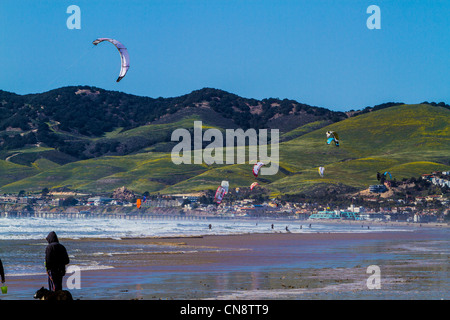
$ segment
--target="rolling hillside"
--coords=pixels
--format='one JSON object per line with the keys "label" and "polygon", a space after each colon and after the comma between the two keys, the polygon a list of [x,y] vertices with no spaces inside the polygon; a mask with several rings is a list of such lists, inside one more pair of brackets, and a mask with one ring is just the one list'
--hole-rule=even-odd
{"label": "rolling hillside", "polygon": [[[0,192],[7,193],[20,191],[39,192],[44,188],[65,188],[106,195],[122,185],[137,192],[164,193],[181,193],[216,189],[222,180],[229,180],[231,188],[249,186],[255,179],[251,172],[252,163],[227,165],[186,164],[174,165],[169,154],[176,142],[170,141],[171,133],[178,128],[185,128],[192,132],[194,120],[203,120],[203,129],[214,128],[221,130],[252,127],[251,120],[258,124],[255,129],[280,127],[279,164],[281,170],[274,176],[259,176],[257,180],[271,195],[307,193],[333,188],[347,192],[364,189],[377,182],[376,171],[390,171],[397,180],[436,170],[450,170],[450,110],[445,106],[423,104],[413,105],[388,105],[363,112],[356,112],[357,116],[343,117],[341,113],[334,114],[315,107],[308,107],[289,100],[250,100],[212,89],[206,89],[181,98],[157,99],[144,98],[173,109],[154,118],[127,120],[126,104],[139,99],[129,95],[117,95],[122,99],[116,109],[111,99],[108,108],[101,110],[110,114],[107,124],[98,135],[89,132],[85,126],[72,121],[62,124],[59,117],[49,117],[56,109],[43,116],[32,106],[38,101],[45,110],[45,99],[41,96],[25,103],[25,97],[1,92],[2,107],[9,106],[9,118],[3,115],[1,136],[3,142],[0,151]],[[29,108],[27,125],[13,127],[8,121],[15,117],[11,103],[18,108]],[[326,145],[325,133],[328,129],[339,132],[341,146]],[[97,99],[106,92],[82,87],[84,99]],[[12,139],[32,134],[35,140],[15,147]],[[210,103],[228,100],[235,102],[221,105],[228,111],[219,112]],[[320,165],[325,167],[325,177],[320,177],[316,170]],[[272,107],[278,116],[262,116]],[[292,108],[286,114],[280,107],[288,105]],[[55,91],[45,98],[53,101]],[[242,113],[252,116],[244,121]],[[181,107],[180,101],[190,102]],[[75,89],[59,91],[62,100],[63,92]],[[246,104],[248,113],[243,112]]]}
{"label": "rolling hillside", "polygon": [[[347,114],[300,103],[293,100],[272,98],[260,100],[243,98],[223,90],[204,88],[179,97],[167,98],[149,98],[86,86],[65,87],[38,94],[20,95],[0,90],[0,160],[8,160],[16,164],[30,165],[35,161],[43,158],[61,165],[76,161],[97,158],[103,156],[123,156],[151,150],[161,152],[170,151],[174,144],[170,142],[170,136],[174,128],[192,128],[192,124],[186,123],[187,119],[201,120],[212,127],[236,129],[241,128],[279,128],[283,134],[312,122],[316,128],[347,118]],[[295,137],[308,131],[297,131]],[[284,139],[294,137],[287,135]]]}
{"label": "rolling hillside", "polygon": [[[282,192],[299,192],[320,184],[335,184],[340,183],[360,189],[376,183],[376,171],[390,171],[395,179],[399,180],[436,170],[448,170],[450,165],[450,111],[444,108],[425,105],[401,105],[353,117],[309,133],[285,143],[280,146],[281,160],[283,164],[290,167],[294,174],[272,183],[271,187]],[[341,143],[339,148],[324,143],[324,133],[328,130],[333,130],[339,133]],[[325,174],[322,179],[316,171],[319,166],[325,166]]]}

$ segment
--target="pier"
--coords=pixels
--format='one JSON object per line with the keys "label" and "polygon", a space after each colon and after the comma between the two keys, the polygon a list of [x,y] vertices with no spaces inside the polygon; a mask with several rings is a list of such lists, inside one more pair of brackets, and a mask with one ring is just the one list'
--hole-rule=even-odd
{"label": "pier", "polygon": [[135,220],[178,220],[182,221],[193,220],[212,220],[210,219],[228,220],[233,219],[233,217],[209,215],[205,215],[161,214],[154,214],[148,213],[140,214],[132,213],[134,214],[102,213],[81,212],[79,213],[67,213],[63,212],[59,213],[49,212],[32,212],[10,211],[3,212],[0,212],[0,218],[36,218],[59,219],[112,219]]}

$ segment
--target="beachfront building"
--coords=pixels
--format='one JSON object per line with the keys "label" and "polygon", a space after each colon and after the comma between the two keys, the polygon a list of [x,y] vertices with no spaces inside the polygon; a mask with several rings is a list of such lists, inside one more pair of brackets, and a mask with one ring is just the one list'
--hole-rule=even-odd
{"label": "beachfront building", "polygon": [[88,198],[88,205],[92,205],[97,206],[109,204],[113,199],[105,197],[98,196],[94,197]]}
{"label": "beachfront building", "polygon": [[361,206],[356,206],[353,204],[351,204],[347,209],[347,211],[357,213],[361,213],[365,211],[365,208]]}
{"label": "beachfront building", "polygon": [[377,221],[381,221],[385,220],[385,215],[380,212],[367,212],[365,213],[361,213],[360,216],[360,220]]}
{"label": "beachfront building", "polygon": [[151,207],[163,208],[176,207],[182,207],[184,200],[183,198],[175,198],[175,199],[167,197],[168,198],[158,198],[153,200],[149,200],[147,199],[143,204],[142,202],[142,206]]}
{"label": "beachfront building", "polygon": [[20,197],[17,199],[17,203],[20,204],[31,204],[35,202],[36,201],[34,197],[29,197],[25,196],[27,197]]}
{"label": "beachfront building", "polygon": [[385,185],[370,185],[369,187],[369,191],[375,193],[382,193],[386,191],[387,191],[387,189]]}
{"label": "beachfront building", "polygon": [[437,220],[437,215],[435,214],[425,214],[427,213],[420,214],[416,213],[415,215],[414,213],[413,221],[417,223],[423,223],[436,222]]}
{"label": "beachfront building", "polygon": [[325,211],[320,211],[311,215],[311,216],[308,218],[312,220],[316,219],[339,220],[343,219],[348,220],[360,220],[360,216],[359,213],[354,212],[350,211],[343,211],[339,210],[331,211],[323,210]]}
{"label": "beachfront building", "polygon": [[324,210],[325,211],[320,211],[316,213],[314,213],[308,218],[312,220],[317,219],[330,219],[334,220],[337,219],[341,219],[341,216],[334,211],[330,211]]}
{"label": "beachfront building", "polygon": [[52,205],[50,206],[60,207],[58,206],[63,206],[64,200],[65,199],[58,198],[54,198],[56,199],[52,199],[50,204]]}

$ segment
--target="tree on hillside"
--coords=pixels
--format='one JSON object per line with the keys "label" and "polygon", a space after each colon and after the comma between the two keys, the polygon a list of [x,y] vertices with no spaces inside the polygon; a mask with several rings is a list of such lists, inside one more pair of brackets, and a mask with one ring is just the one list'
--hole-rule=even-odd
{"label": "tree on hillside", "polygon": [[73,206],[77,204],[78,202],[79,201],[72,196],[70,196],[68,197],[67,198],[63,200],[63,206]]}
{"label": "tree on hillside", "polygon": [[46,187],[44,188],[43,188],[41,192],[41,196],[45,198],[45,196],[46,198],[49,192],[49,189]]}

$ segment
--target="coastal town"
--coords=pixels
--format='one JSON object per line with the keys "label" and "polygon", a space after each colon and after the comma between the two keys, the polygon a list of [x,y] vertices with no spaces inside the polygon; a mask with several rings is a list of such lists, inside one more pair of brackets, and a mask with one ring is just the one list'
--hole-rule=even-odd
{"label": "coastal town", "polygon": [[[430,174],[423,174],[420,179],[401,183],[386,182],[382,185],[371,185],[368,189],[347,197],[348,202],[328,203],[313,200],[305,201],[289,201],[281,198],[257,197],[234,190],[230,190],[229,194],[220,205],[213,203],[211,195],[204,192],[185,194],[150,195],[149,193],[138,195],[124,187],[118,188],[109,196],[73,192],[69,190],[55,191],[44,190],[39,194],[28,194],[24,192],[0,195],[0,217],[96,217],[100,216],[127,219],[154,218],[212,219],[251,218],[279,218],[305,220],[355,220],[422,223],[434,222],[448,223],[450,219],[449,178],[450,172],[434,172]],[[417,190],[419,185],[424,183],[431,189],[441,191],[426,195],[423,192],[415,196],[408,191],[408,187]],[[400,197],[398,192],[392,192],[403,188],[405,192]]]}

